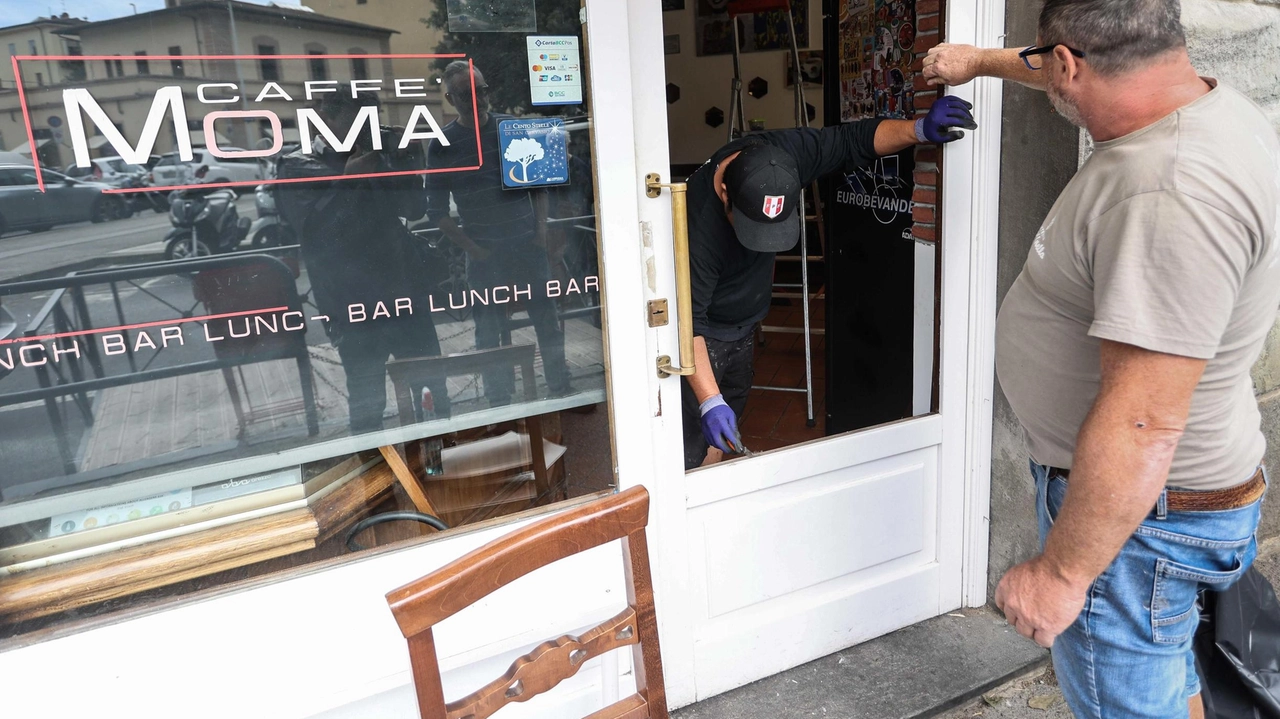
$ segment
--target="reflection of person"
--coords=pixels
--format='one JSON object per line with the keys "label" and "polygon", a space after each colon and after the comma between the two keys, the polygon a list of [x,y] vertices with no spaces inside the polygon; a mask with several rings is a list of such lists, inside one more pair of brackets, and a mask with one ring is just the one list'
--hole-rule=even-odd
{"label": "reflection of person", "polygon": [[1057,677],[1076,717],[1203,717],[1191,641],[1200,617],[1194,606],[1199,588],[1224,589],[1253,562],[1264,481],[1260,464],[1266,447],[1250,376],[1280,303],[1280,250],[1276,220],[1280,203],[1280,142],[1261,110],[1239,92],[1197,74],[1188,57],[1177,0],[1046,0],[1039,18],[1039,46],[1023,52],[944,45],[931,50],[924,69],[930,83],[959,84],[986,73],[1044,89],[1061,116],[1087,129],[1096,141],[1093,153],[1060,195],[1036,237],[1022,272],[1003,301],[997,327],[997,368],[1000,382],[1028,437],[1043,552],[1005,573],[995,599],[1017,631],[1052,650]]}
{"label": "reflection of person", "polygon": [[[424,264],[400,218],[414,219],[425,213],[420,175],[396,177],[280,184],[277,190],[282,215],[296,229],[318,310],[330,317],[325,328],[337,349],[346,377],[351,431],[360,432],[380,429],[386,404],[385,365],[388,357],[405,358],[440,355],[440,347],[424,290],[434,269]],[[401,152],[385,145],[382,151],[369,150],[372,140],[366,131],[349,152],[339,152],[317,137],[311,153],[296,150],[280,159],[278,173],[281,178],[318,177],[422,168],[422,155],[416,144]],[[316,110],[338,138],[345,138],[362,107],[379,105],[375,96],[363,93],[357,100],[344,93],[333,93],[321,100]],[[448,394],[443,380],[428,382],[437,414],[448,415]],[[396,299],[411,299],[412,315],[396,308]],[[363,321],[352,321],[351,305],[363,306]],[[374,317],[379,302],[390,311],[391,317]]]}
{"label": "reflection of person", "polygon": [[[482,293],[496,287],[519,287],[522,294],[518,299],[528,312],[536,333],[549,391],[553,397],[571,393],[564,341],[555,304],[545,293],[550,276],[546,246],[546,193],[503,189],[497,125],[500,121],[512,117],[489,112],[488,88],[479,69],[474,70],[475,107],[472,101],[472,72],[467,62],[456,61],[447,66],[442,76],[447,98],[459,113],[459,118],[442,128],[449,145],[433,140],[428,148],[427,166],[431,169],[482,166],[479,170],[434,173],[427,176],[428,220],[469,254],[468,285]],[[476,349],[496,348],[510,332],[508,310],[512,304],[473,304]],[[509,403],[514,390],[514,367],[484,370],[485,395],[493,407]],[[463,223],[460,227],[450,214],[450,195]],[[481,163],[476,148],[477,121],[483,158]]]}
{"label": "reflection of person", "polygon": [[754,327],[767,315],[771,301],[774,254],[796,246],[804,209],[799,206],[801,190],[825,174],[870,166],[878,156],[893,154],[919,142],[947,142],[964,136],[956,127],[975,128],[968,104],[957,97],[943,97],[918,121],[867,119],[817,130],[806,128],[752,134],[723,146],[687,180],[696,372],[682,383],[686,469],[719,459],[720,452],[735,453],[743,450],[736,423],[742,415],[753,376]]}

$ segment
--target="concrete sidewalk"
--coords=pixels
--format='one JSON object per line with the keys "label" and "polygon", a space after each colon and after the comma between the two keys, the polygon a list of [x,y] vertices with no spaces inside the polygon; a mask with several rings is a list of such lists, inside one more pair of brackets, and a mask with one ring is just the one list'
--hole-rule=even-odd
{"label": "concrete sidewalk", "polygon": [[829,717],[833,719],[892,719],[929,716],[953,707],[1046,664],[1049,653],[1018,635],[997,613],[985,608],[956,611],[931,619],[674,712],[675,719],[798,719],[802,717]]}
{"label": "concrete sidewalk", "polygon": [[[1025,717],[1032,719],[1071,719],[1072,713],[1066,708],[1051,668],[1046,667],[983,694],[983,696],[941,716],[940,719],[1018,719]],[[1272,539],[1262,545],[1255,567],[1276,587],[1280,587],[1280,540]]]}
{"label": "concrete sidewalk", "polygon": [[[986,608],[953,612],[912,626],[673,712],[674,719],[799,719],[803,717],[829,717],[833,719],[913,719],[932,716],[944,719],[1071,719],[1049,664],[1049,653],[1019,636],[994,609]],[[1280,539],[1264,542],[1255,565],[1276,587],[1280,587]]]}

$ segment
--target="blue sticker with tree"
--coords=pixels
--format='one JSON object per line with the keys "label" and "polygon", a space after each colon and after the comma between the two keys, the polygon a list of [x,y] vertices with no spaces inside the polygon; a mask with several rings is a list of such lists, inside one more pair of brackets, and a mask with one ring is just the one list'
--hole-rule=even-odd
{"label": "blue sticker with tree", "polygon": [[498,125],[498,132],[503,184],[505,189],[522,189],[569,184],[567,144],[568,135],[563,118],[503,119]]}

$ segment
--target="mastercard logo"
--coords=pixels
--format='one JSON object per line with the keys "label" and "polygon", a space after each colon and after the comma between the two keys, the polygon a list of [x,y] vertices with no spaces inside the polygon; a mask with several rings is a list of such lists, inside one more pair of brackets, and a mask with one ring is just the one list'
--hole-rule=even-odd
{"label": "mastercard logo", "polygon": [[543,69],[541,65],[534,65],[531,69],[535,72],[539,72]]}

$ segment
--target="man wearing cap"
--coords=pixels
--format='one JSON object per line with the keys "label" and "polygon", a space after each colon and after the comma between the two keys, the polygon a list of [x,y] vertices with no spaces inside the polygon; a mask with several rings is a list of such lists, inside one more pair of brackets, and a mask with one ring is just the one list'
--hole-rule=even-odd
{"label": "man wearing cap", "polygon": [[944,96],[934,103],[927,115],[915,121],[868,119],[820,129],[801,128],[752,134],[724,145],[688,179],[689,228],[696,372],[682,382],[686,470],[720,458],[720,454],[744,451],[737,427],[753,378],[754,327],[767,315],[771,301],[774,255],[796,246],[802,221],[801,190],[826,174],[869,166],[880,156],[891,155],[920,142],[945,143],[964,137],[959,128],[976,129],[969,104],[955,96]]}

